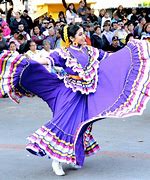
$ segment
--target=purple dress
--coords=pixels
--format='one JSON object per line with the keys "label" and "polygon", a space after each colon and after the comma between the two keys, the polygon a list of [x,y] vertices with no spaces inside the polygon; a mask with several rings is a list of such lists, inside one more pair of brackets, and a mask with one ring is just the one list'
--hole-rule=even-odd
{"label": "purple dress", "polygon": [[67,163],[72,163],[83,166],[85,156],[89,156],[99,150],[99,146],[91,134],[93,122],[103,118],[112,117],[118,118],[141,114],[142,113],[149,98],[150,92],[150,44],[146,41],[132,41],[121,50],[113,54],[109,54],[101,50],[88,46],[83,47],[82,49],[73,47],[62,49],[57,49],[50,55],[50,59],[54,62],[55,66],[63,68],[63,73],[49,73],[43,66],[36,62],[28,59],[21,55],[17,56],[7,50],[0,55],[0,68],[1,80],[0,89],[1,95],[8,94],[10,98],[18,102],[21,97],[25,95],[28,96],[34,94],[46,101],[48,105],[53,112],[53,118],[30,136],[28,137],[29,143],[26,148],[27,150],[36,155],[43,156],[47,155],[52,158]]}

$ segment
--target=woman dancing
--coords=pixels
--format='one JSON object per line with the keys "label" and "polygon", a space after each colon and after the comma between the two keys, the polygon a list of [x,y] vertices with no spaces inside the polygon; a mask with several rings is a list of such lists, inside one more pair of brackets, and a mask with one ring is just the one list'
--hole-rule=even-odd
{"label": "woman dancing", "polygon": [[85,45],[85,37],[82,26],[76,25],[71,25],[63,27],[62,34],[62,39],[69,46],[66,48],[55,49],[50,55],[49,60],[54,62],[53,63],[56,68],[56,73],[50,73],[47,69],[37,62],[29,59],[21,55],[18,56],[12,52],[8,51],[4,51],[0,56],[0,70],[1,80],[0,88],[1,96],[7,93],[12,100],[19,102],[20,97],[34,94],[45,100],[53,113],[53,118],[30,136],[28,137],[29,143],[26,148],[30,152],[39,156],[47,156],[52,158],[52,168],[57,175],[65,175],[62,166],[62,162],[74,165],[78,167],[83,166],[85,156],[89,156],[99,150],[99,146],[91,134],[93,122],[104,118],[111,117],[120,118],[140,114],[142,113],[149,98],[150,80],[150,53],[149,55],[150,46],[147,41],[131,41],[122,49],[114,54],[110,54],[92,47]]}

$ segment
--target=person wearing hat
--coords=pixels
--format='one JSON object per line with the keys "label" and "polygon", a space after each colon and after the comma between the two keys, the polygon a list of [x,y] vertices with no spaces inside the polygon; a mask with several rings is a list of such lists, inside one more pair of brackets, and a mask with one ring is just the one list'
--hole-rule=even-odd
{"label": "person wearing hat", "polygon": [[112,42],[108,49],[109,52],[115,52],[121,49],[121,46],[119,44],[119,40],[118,36],[114,36],[112,39]]}

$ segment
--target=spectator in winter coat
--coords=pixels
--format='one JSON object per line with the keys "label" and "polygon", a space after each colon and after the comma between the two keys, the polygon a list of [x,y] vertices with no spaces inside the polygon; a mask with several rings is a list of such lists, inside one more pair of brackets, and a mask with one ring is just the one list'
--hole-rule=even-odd
{"label": "spectator in winter coat", "polygon": [[107,51],[108,46],[111,45],[112,41],[112,36],[113,38],[114,34],[115,33],[111,32],[110,28],[111,30],[111,25],[110,21],[105,21],[104,26],[103,25],[104,30],[102,34],[102,38],[103,42],[104,45],[103,50]]}
{"label": "spectator in winter coat", "polygon": [[100,26],[95,26],[94,28],[95,34],[94,32],[91,38],[91,42],[93,47],[95,47],[99,49],[103,49],[103,42],[101,36],[101,30]]}
{"label": "spectator in winter coat", "polygon": [[20,44],[20,46],[18,51],[21,55],[22,54],[26,53],[29,49],[29,40],[28,42],[22,34],[19,34],[18,37],[18,41]]}
{"label": "spectator in winter coat", "polygon": [[116,36],[115,35],[112,39],[112,43],[111,44],[108,48],[108,52],[115,52],[121,49],[121,46],[119,44],[119,38]]}
{"label": "spectator in winter coat", "polygon": [[30,32],[33,27],[33,23],[32,19],[28,14],[28,10],[24,10],[22,16],[21,14],[21,18],[25,20],[26,21],[28,25],[28,29],[27,31],[30,35]]}
{"label": "spectator in winter coat", "polygon": [[21,13],[20,12],[16,12],[15,14],[15,18],[10,22],[10,28],[12,32],[13,33],[17,28],[18,30],[18,25],[21,24],[25,25],[24,26],[24,30],[27,32],[29,28],[27,23],[25,19],[21,18]]}
{"label": "spectator in winter coat", "polygon": [[2,24],[2,29],[4,38],[8,39],[6,40],[10,39],[11,30],[10,29],[7,22],[3,21]]}

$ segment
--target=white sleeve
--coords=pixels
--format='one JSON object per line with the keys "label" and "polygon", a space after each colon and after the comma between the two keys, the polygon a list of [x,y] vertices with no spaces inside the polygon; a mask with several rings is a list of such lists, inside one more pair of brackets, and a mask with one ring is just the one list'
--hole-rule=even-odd
{"label": "white sleeve", "polygon": [[66,16],[67,24],[70,24],[73,20],[74,18],[68,9],[66,12]]}

